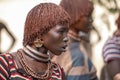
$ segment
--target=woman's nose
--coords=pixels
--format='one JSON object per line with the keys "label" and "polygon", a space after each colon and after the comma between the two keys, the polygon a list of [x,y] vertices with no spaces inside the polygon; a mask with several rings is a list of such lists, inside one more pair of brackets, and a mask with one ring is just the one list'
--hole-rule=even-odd
{"label": "woman's nose", "polygon": [[69,39],[68,36],[65,36],[63,40],[64,42],[68,42]]}

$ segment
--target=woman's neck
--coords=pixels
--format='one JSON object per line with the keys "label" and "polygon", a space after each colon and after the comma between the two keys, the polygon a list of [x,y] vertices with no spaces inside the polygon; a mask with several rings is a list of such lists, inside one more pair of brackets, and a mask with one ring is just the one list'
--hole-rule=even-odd
{"label": "woman's neck", "polygon": [[[23,52],[26,53],[24,54],[31,58],[31,60],[33,60],[39,62],[47,63],[51,60],[49,60],[50,58],[48,57],[50,57],[46,50],[45,50],[42,48],[34,48],[27,45],[27,46],[23,48]],[[41,54],[41,52],[42,52],[42,53]]]}
{"label": "woman's neck", "polygon": [[[19,62],[27,74],[34,76],[36,79],[36,76],[40,78],[41,78],[42,75],[48,75],[43,77],[45,78],[48,77],[50,75],[50,71],[49,71],[51,68],[51,62],[45,63],[39,62],[35,60],[30,60],[34,58],[31,58],[27,55],[25,54],[24,49],[20,49],[22,50],[18,50],[17,57],[18,55]],[[38,74],[40,75],[35,75]]]}
{"label": "woman's neck", "polygon": [[47,54],[48,50],[46,48],[42,47],[35,47],[34,45],[30,47],[37,51],[43,54]]}

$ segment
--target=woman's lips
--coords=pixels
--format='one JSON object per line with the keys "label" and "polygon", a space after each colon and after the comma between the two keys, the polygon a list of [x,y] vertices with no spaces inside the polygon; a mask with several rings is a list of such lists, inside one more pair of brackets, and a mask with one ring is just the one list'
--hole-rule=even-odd
{"label": "woman's lips", "polygon": [[66,51],[67,45],[66,45],[62,47],[61,49],[64,53]]}

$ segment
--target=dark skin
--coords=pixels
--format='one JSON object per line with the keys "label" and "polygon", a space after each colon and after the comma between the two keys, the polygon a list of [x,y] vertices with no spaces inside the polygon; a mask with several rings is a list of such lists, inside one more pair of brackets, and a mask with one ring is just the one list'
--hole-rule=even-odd
{"label": "dark skin", "polygon": [[[112,61],[111,60],[108,64],[107,62],[107,67],[108,71],[113,79],[114,77],[117,73],[120,73],[120,63],[119,59],[116,59]],[[120,29],[119,29],[113,34],[116,36],[120,36]],[[114,70],[113,71],[113,69],[114,69]]]}
{"label": "dark skin", "polygon": [[114,60],[110,62],[107,64],[108,71],[110,74],[112,78],[118,73],[120,73],[120,66],[119,68],[120,64],[120,61],[118,60]]}
{"label": "dark skin", "polygon": [[[110,74],[112,78],[114,78],[116,74],[120,73],[120,60],[119,59],[115,59],[113,60],[108,63],[107,62],[107,67],[108,71]],[[116,21],[117,25],[117,29],[114,33],[113,35],[116,36],[120,36],[120,23],[119,25],[120,21],[120,13],[119,16],[117,20]],[[115,78],[115,80],[116,80],[116,79]]]}
{"label": "dark skin", "polygon": [[[42,38],[44,46],[44,47],[49,50],[54,54],[56,55],[60,55],[61,53],[66,51],[65,47],[67,47],[68,37],[67,35],[69,26],[68,24],[63,24],[65,25],[57,25],[55,29],[51,30],[45,35],[44,34]],[[53,45],[54,42],[55,45]],[[64,27],[61,27],[62,26]]]}
{"label": "dark skin", "polygon": [[[91,16],[91,12],[90,15],[86,15],[85,17],[85,15],[81,17],[80,18],[77,22],[72,25],[71,24],[70,30],[73,32],[77,35],[78,35],[79,31],[83,31],[83,32],[88,34],[92,28],[92,24],[93,20]],[[82,39],[86,41],[88,40]]]}
{"label": "dark skin", "polygon": [[[48,50],[50,51],[55,55],[60,55],[61,53],[66,51],[67,44],[68,40],[68,36],[67,35],[69,27],[68,23],[64,23],[66,24],[61,24],[57,25],[51,29],[48,33],[45,34],[40,38],[42,42],[43,46],[39,48],[36,48],[34,44],[32,45],[31,46],[31,47],[44,54],[47,54]],[[39,71],[45,72],[47,70],[48,66],[48,64],[46,63],[41,63],[36,61],[24,54],[25,58],[25,61],[29,66],[31,68],[36,72],[41,72]],[[17,62],[19,68],[21,68],[21,66],[18,60],[18,58],[16,58],[15,53],[14,57]],[[36,40],[35,41],[36,43]]]}
{"label": "dark skin", "polygon": [[[78,43],[79,40],[81,44],[80,38],[81,39],[80,35],[79,37],[79,32],[82,31],[83,31],[83,32],[88,34],[91,29],[92,20],[91,13],[93,11],[84,10],[88,8],[89,10],[93,10],[89,8],[92,8],[93,5],[90,5],[90,7],[82,6],[85,5],[92,4],[88,2],[90,1],[88,0],[71,0],[73,1],[66,0],[62,0],[60,4],[69,14],[71,18],[71,23],[69,31],[70,42],[70,49],[71,47],[73,51],[74,50],[76,50],[79,48],[75,48],[79,46],[75,46],[76,41]],[[77,68],[77,69],[81,66],[76,62],[78,58],[79,61],[79,58],[75,56],[79,53],[77,52],[79,51],[71,53],[73,52],[69,51],[70,50],[68,47],[68,54],[71,56],[70,59],[67,60],[66,56],[67,57],[64,53],[63,55],[59,57],[55,57],[55,59],[53,56],[53,62],[54,60],[57,64],[57,62],[65,68],[65,72],[67,76],[68,80],[70,75],[72,80],[73,78],[71,77],[75,77],[74,78],[82,80],[82,77],[81,79],[79,78],[78,78],[80,74],[80,71],[79,73],[75,72],[77,71],[73,69]],[[70,60],[69,66],[64,63],[69,62]],[[80,54],[82,54],[82,50],[80,48]],[[62,61],[58,61],[62,58],[64,57],[64,58]],[[72,43],[75,47],[73,49],[73,46],[71,46]],[[83,58],[84,58],[83,56],[79,55],[77,56],[79,56]],[[77,66],[74,66],[72,65],[77,64]],[[66,61],[64,60],[65,58],[66,60]],[[75,53],[75,55],[73,54]]]}

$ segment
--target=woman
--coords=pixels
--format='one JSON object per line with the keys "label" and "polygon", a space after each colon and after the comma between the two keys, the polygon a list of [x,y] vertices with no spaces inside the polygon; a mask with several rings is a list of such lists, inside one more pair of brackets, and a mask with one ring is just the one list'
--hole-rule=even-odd
{"label": "woman", "polygon": [[50,61],[49,51],[55,54],[56,55],[60,55],[61,53],[66,51],[67,43],[68,39],[67,34],[69,28],[69,24],[70,18],[68,14],[59,6],[52,3],[41,3],[31,9],[27,16],[25,23],[24,33],[23,44],[23,48],[19,49],[17,52],[9,54],[4,54],[0,55],[0,78],[2,80],[65,80],[63,69],[57,64],[54,63]]}
{"label": "woman", "polygon": [[62,0],[60,4],[63,8],[67,11],[71,18],[71,22],[69,31],[68,36],[69,34],[69,38],[70,40],[69,41],[68,48],[66,52],[59,56],[54,56],[52,60],[55,61],[55,62],[60,64],[64,68],[67,79],[68,80],[97,80],[96,71],[91,61],[88,57],[88,54],[82,44],[82,41],[89,41],[80,37],[82,36],[79,36],[79,32],[81,32],[81,31],[87,34],[89,34],[89,32],[92,28],[92,20],[93,22],[91,15],[92,17],[93,6],[92,2],[91,2],[88,0],[70,0],[72,1],[66,0]]}
{"label": "woman", "polygon": [[108,39],[104,45],[103,50],[103,58],[106,64],[107,68],[107,69],[109,73],[112,78],[112,80],[120,80],[120,14],[119,12],[119,16],[117,20],[116,19],[117,29],[111,38]]}

